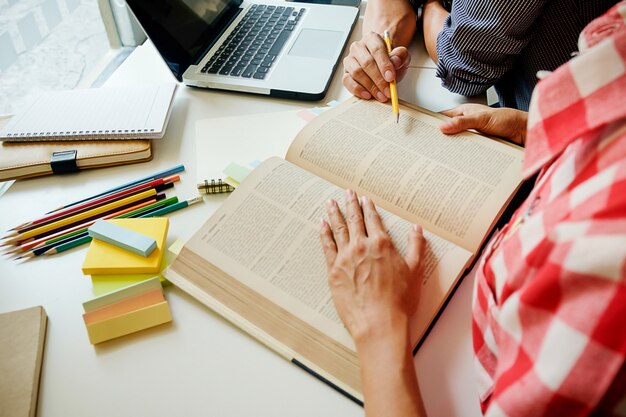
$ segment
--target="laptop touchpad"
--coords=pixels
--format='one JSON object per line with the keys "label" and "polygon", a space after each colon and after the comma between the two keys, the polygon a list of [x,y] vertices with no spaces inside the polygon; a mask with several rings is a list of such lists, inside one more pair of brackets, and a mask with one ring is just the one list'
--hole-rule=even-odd
{"label": "laptop touchpad", "polygon": [[303,29],[300,33],[296,41],[289,52],[289,55],[308,57],[322,59],[332,59],[335,55],[337,47],[341,45],[343,33],[338,31],[319,30],[311,29]]}

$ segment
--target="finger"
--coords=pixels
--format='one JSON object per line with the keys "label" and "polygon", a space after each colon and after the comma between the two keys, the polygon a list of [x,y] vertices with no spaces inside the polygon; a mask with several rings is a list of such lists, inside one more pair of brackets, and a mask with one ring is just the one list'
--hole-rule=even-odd
{"label": "finger", "polygon": [[[390,59],[390,53],[387,49],[385,41],[378,35],[374,36],[371,36],[366,39],[365,45],[370,54],[375,60],[379,73],[383,75],[383,80],[381,81],[388,83],[395,80],[395,69],[393,64]],[[378,83],[379,88],[384,89],[384,87]]]}
{"label": "finger", "polygon": [[420,265],[421,261],[423,257],[423,253],[425,245],[425,240],[423,236],[423,231],[420,225],[414,225],[409,233],[408,238],[407,252],[405,258],[405,260],[409,268],[412,272],[416,272]]}
{"label": "finger", "polygon": [[379,100],[386,99],[384,95],[378,88],[370,76],[363,67],[361,63],[356,58],[349,56],[344,61],[344,67],[346,71],[353,80],[364,88],[371,96]]}
{"label": "finger", "polygon": [[320,238],[322,245],[323,251],[325,256],[327,269],[330,270],[334,264],[337,256],[337,247],[334,240],[330,227],[326,221],[322,219],[320,226]]}
{"label": "finger", "polygon": [[386,235],[381,219],[372,201],[366,196],[361,196],[361,204],[367,236],[377,236]]}
{"label": "finger", "polygon": [[346,210],[347,222],[350,238],[353,239],[360,237],[365,237],[365,228],[361,206],[359,204],[356,193],[350,189],[346,189]]}
{"label": "finger", "polygon": [[462,116],[464,113],[464,105],[460,105],[451,109],[443,111],[441,113],[449,117]]}
{"label": "finger", "polygon": [[409,53],[407,48],[403,47],[397,47],[389,54],[389,58],[395,68],[396,72],[401,69],[404,69],[409,67],[411,60],[411,56]]}
{"label": "finger", "polygon": [[342,214],[340,211],[336,201],[331,199],[327,202],[326,207],[327,213],[329,217],[330,225],[338,251],[348,245],[349,239],[348,229]]}
{"label": "finger", "polygon": [[350,74],[346,72],[343,75],[342,81],[345,88],[351,93],[355,96],[363,99],[368,100],[372,98],[371,94],[362,86],[353,79]]}
{"label": "finger", "polygon": [[446,134],[453,134],[468,130],[469,129],[475,129],[480,131],[484,131],[488,124],[489,118],[488,114],[484,112],[473,114],[463,116],[457,116],[444,123],[440,127],[441,131]]}
{"label": "finger", "polygon": [[[395,77],[395,71],[387,53],[385,48],[385,57],[381,58],[381,47],[370,46],[366,45],[366,48],[355,51],[354,57],[359,66],[366,75],[371,85],[366,85],[359,79],[356,80],[366,87],[378,101],[384,102],[388,100],[389,96],[384,94],[389,87],[389,83],[383,78],[383,73],[391,71],[392,76],[391,78]],[[386,64],[381,68],[379,66],[382,59],[386,60]],[[384,46],[384,42],[378,37],[379,42]],[[377,53],[378,57],[373,56]],[[373,52],[369,48],[373,48]]]}

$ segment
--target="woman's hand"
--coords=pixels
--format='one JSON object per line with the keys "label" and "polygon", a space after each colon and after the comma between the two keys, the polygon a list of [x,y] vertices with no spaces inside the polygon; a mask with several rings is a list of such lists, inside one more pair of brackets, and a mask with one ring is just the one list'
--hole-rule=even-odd
{"label": "woman's hand", "polygon": [[403,340],[408,334],[408,320],[416,311],[421,281],[420,267],[424,241],[421,228],[417,225],[413,227],[408,237],[407,255],[403,257],[398,253],[385,229],[372,201],[366,197],[361,197],[361,204],[352,190],[346,190],[346,213],[345,220],[335,200],[330,200],[327,204],[327,211],[330,221],[330,225],[322,219],[320,235],[327,263],[331,291],[339,315],[354,338],[359,350],[359,345],[374,341],[381,337],[401,334]]}
{"label": "woman's hand", "polygon": [[507,139],[524,147],[527,127],[527,112],[508,108],[492,108],[484,105],[467,103],[441,113],[453,118],[440,126],[442,132],[446,134],[455,134],[470,129],[474,129],[485,134],[496,136]]}

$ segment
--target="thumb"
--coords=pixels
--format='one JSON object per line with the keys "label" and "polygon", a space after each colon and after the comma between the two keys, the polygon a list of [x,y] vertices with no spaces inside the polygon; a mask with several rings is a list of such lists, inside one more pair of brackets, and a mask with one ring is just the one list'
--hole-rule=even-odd
{"label": "thumb", "polygon": [[444,123],[440,127],[441,131],[446,134],[455,134],[470,129],[474,129],[482,131],[487,127],[488,121],[488,115],[485,113],[477,113],[463,116],[457,116]]}
{"label": "thumb", "polygon": [[410,270],[413,272],[417,271],[420,265],[422,258],[425,242],[423,235],[422,227],[418,225],[414,225],[411,230],[408,236],[408,240],[407,251],[405,258],[405,260]]}

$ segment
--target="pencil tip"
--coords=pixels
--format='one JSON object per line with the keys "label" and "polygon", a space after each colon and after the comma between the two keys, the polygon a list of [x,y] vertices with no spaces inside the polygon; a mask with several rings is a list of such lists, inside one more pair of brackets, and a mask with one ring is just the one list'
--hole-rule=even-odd
{"label": "pencil tip", "polygon": [[15,253],[19,251],[20,251],[21,248],[19,247],[14,247],[6,250],[4,250],[3,254],[2,252],[2,256],[10,255]]}

